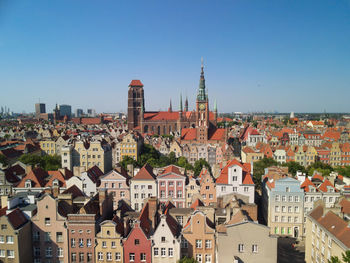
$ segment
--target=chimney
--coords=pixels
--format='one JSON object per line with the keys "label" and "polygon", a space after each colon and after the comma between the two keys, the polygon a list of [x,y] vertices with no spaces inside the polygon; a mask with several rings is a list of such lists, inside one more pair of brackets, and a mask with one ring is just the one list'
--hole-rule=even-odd
{"label": "chimney", "polygon": [[134,168],[133,164],[128,164],[127,167],[127,172],[130,177],[133,177],[134,175]]}
{"label": "chimney", "polygon": [[151,197],[149,198],[148,199],[148,205],[149,211],[148,216],[149,214],[149,219],[152,223],[152,228],[155,229],[157,221],[156,223],[157,204],[157,198],[155,197]]}
{"label": "chimney", "polygon": [[26,168],[26,174],[30,173],[32,170],[32,166],[31,165],[27,165]]}

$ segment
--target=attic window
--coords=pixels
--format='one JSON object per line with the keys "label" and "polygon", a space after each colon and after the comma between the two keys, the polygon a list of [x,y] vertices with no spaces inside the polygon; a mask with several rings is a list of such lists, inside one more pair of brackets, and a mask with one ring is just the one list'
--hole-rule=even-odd
{"label": "attic window", "polygon": [[25,184],[25,188],[31,188],[31,180],[26,180]]}

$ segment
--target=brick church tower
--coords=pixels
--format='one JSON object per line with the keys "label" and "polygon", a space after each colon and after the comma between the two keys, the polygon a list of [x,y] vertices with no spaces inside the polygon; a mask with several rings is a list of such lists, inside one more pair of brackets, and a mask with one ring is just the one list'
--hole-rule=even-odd
{"label": "brick church tower", "polygon": [[[128,98],[128,129],[131,130],[142,125],[144,109],[144,94],[143,85],[140,80],[132,80],[130,84],[129,83]],[[142,129],[142,127],[139,128]]]}
{"label": "brick church tower", "polygon": [[199,87],[197,95],[196,104],[196,129],[197,139],[200,143],[204,143],[208,141],[209,119],[209,106],[208,95],[206,91],[205,85],[204,70],[203,61],[202,59],[201,71]]}

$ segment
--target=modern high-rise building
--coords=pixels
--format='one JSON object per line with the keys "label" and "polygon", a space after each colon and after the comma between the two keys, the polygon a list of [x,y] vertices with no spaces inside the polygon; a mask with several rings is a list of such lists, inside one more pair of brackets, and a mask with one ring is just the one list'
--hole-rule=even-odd
{"label": "modern high-rise building", "polygon": [[96,112],[95,109],[87,109],[87,113],[89,117],[95,117],[96,116]]}
{"label": "modern high-rise building", "polygon": [[83,114],[83,109],[76,109],[75,116],[75,117],[79,117],[83,116],[84,112]]}
{"label": "modern high-rise building", "polygon": [[36,118],[40,118],[40,114],[45,113],[46,113],[46,107],[44,103],[36,103],[35,106],[35,114]]}
{"label": "modern high-rise building", "polygon": [[71,118],[72,110],[71,106],[69,105],[60,105],[59,108],[60,112],[60,116],[62,119],[65,115],[66,116],[70,119]]}

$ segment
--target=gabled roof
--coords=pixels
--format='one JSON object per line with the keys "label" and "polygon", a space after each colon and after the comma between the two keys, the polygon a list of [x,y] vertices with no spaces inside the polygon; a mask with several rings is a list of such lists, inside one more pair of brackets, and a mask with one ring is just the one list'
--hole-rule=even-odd
{"label": "gabled roof", "polygon": [[174,112],[164,111],[161,111],[157,112],[145,112],[144,115],[144,120],[178,120],[179,118],[179,112],[173,111]]}
{"label": "gabled roof", "polygon": [[64,194],[72,194],[72,198],[80,197],[80,196],[84,197],[85,195],[76,185],[72,185],[71,187],[67,189],[63,192],[61,193]]}
{"label": "gabled roof", "polygon": [[182,174],[178,166],[174,165],[170,165],[166,167],[164,167],[166,168],[162,171],[160,175],[162,175],[170,173],[174,173],[179,175],[183,175]]}
{"label": "gabled roof", "polygon": [[44,187],[46,183],[45,180],[48,176],[48,173],[41,168],[39,167],[31,170],[27,175],[23,177],[19,184],[16,186],[21,188],[25,187],[25,183],[27,180],[31,180],[32,184],[32,187]]}
{"label": "gabled roof", "polygon": [[191,208],[195,210],[198,208],[196,207],[203,206],[204,206],[204,203],[199,199],[198,198],[195,202],[194,201],[190,207]]}
{"label": "gabled roof", "polygon": [[140,170],[131,180],[155,180],[156,178],[156,177],[153,172],[153,168],[148,164],[146,163]]}
{"label": "gabled roof", "polygon": [[87,170],[87,174],[90,179],[91,179],[93,183],[98,184],[99,182],[100,177],[103,176],[103,173],[98,166],[94,165],[94,166]]}
{"label": "gabled roof", "polygon": [[208,139],[212,141],[220,141],[224,140],[225,136],[225,134],[226,130],[223,128],[217,128],[215,129],[209,129],[208,134]]}
{"label": "gabled roof", "polygon": [[28,220],[25,216],[23,212],[18,208],[17,208],[11,212],[7,215],[8,220],[14,229],[18,229],[22,226],[28,222]]}
{"label": "gabled roof", "polygon": [[185,129],[181,129],[181,139],[184,140],[195,140],[197,135],[196,130],[195,128],[183,128]]}
{"label": "gabled roof", "polygon": [[216,179],[216,183],[219,184],[228,184],[228,171],[229,167],[236,165],[242,168],[243,173],[243,177],[244,177],[243,181],[246,180],[246,183],[249,184],[254,184],[251,179],[249,181],[249,177],[251,176],[247,176],[245,175],[248,174],[250,175],[250,171],[251,169],[250,164],[244,164],[235,159],[234,159],[230,161],[222,170],[219,177]]}
{"label": "gabled roof", "polygon": [[315,191],[319,191],[318,190],[314,184],[307,178],[306,178],[303,183],[302,183],[300,187],[303,189],[304,189],[305,192],[309,192],[310,190],[310,188],[308,187],[313,186],[315,189]]}
{"label": "gabled roof", "polygon": [[328,179],[325,179],[323,183],[320,185],[318,189],[323,192],[328,192],[328,188],[330,187],[331,188],[336,192],[337,190]]}

